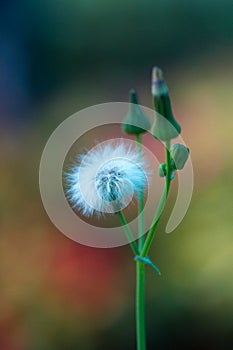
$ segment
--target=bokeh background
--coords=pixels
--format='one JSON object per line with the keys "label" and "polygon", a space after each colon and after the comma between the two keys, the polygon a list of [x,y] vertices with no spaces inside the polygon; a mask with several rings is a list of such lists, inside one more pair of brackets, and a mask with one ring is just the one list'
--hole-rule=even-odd
{"label": "bokeh background", "polygon": [[141,104],[151,107],[150,76],[152,65],[158,65],[163,69],[170,91],[176,117],[183,126],[183,138],[190,148],[194,167],[195,185],[192,202],[186,217],[173,234],[167,236],[163,233],[169,213],[169,206],[161,222],[151,254],[162,271],[162,278],[157,277],[148,267],[147,274],[147,303],[148,349],[233,349],[232,208],[232,155],[232,105],[233,87],[232,80],[233,24],[232,2],[228,0],[202,1],[169,0],[149,1],[66,0],[15,1],[9,0],[0,3],[0,111],[1,117],[0,142],[0,350],[64,350],[135,349],[134,309],[135,267],[129,246],[112,249],[95,249],[79,245],[62,235],[48,219],[40,199],[38,180],[39,161],[44,145],[54,129],[71,114],[85,107],[104,102],[127,101],[129,88],[135,87],[139,93]]}

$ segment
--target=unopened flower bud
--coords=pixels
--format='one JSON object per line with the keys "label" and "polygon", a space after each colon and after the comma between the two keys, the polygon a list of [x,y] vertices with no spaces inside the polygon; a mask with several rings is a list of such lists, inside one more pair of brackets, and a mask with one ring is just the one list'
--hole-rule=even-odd
{"label": "unopened flower bud", "polygon": [[181,144],[175,144],[171,146],[170,151],[171,156],[174,163],[175,168],[180,170],[183,169],[184,166],[189,156],[189,149],[185,146]]}
{"label": "unopened flower bud", "polygon": [[158,171],[159,176],[161,177],[165,177],[167,173],[166,168],[166,164],[165,163],[161,163],[159,166]]}
{"label": "unopened flower bud", "polygon": [[130,104],[129,111],[124,120],[122,126],[122,128],[126,133],[131,134],[139,134],[144,133],[150,129],[151,127],[151,123],[147,116],[143,113],[138,103],[138,100],[136,92],[134,89],[130,90]]}
{"label": "unopened flower bud", "polygon": [[152,94],[154,102],[154,107],[156,112],[155,115],[155,121],[152,129],[152,133],[154,137],[160,140],[165,141],[175,138],[180,134],[181,130],[180,126],[175,119],[172,112],[171,106],[168,89],[164,79],[162,71],[158,67],[154,67],[152,73]]}

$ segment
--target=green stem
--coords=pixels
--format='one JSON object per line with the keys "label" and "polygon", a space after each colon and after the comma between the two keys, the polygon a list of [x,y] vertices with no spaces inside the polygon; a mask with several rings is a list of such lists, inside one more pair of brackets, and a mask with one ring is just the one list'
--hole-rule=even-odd
{"label": "green stem", "polygon": [[151,227],[149,231],[145,242],[141,252],[140,256],[143,257],[147,256],[153,239],[155,234],[156,229],[160,220],[163,210],[165,206],[169,191],[170,187],[171,177],[170,154],[170,141],[166,141],[166,161],[167,169],[166,180],[163,192],[158,205]]}
{"label": "green stem", "polygon": [[135,244],[135,239],[132,232],[129,227],[124,215],[121,210],[120,212],[119,210],[118,214],[123,228],[130,244],[133,251],[135,255],[139,255],[139,251],[136,242]]}
{"label": "green stem", "polygon": [[[144,188],[142,188],[139,194],[139,223],[138,221],[139,229],[139,242],[138,247],[139,245],[139,251],[141,252],[142,249],[144,244],[144,216],[143,212],[144,206]],[[142,161],[143,156],[142,151],[142,135],[140,134],[136,134],[137,147],[139,155]]]}
{"label": "green stem", "polygon": [[136,320],[137,342],[137,350],[146,350],[146,335],[145,316],[145,287],[144,289],[145,281],[145,266],[144,262],[136,261]]}
{"label": "green stem", "polygon": [[[136,279],[137,283],[136,290],[136,318],[137,340],[137,350],[146,350],[146,340],[145,309],[145,266],[143,262],[137,261],[136,264]],[[153,222],[143,247],[140,251],[140,256],[143,257],[147,256],[152,241],[158,224],[162,214],[168,195],[170,186],[171,178],[170,155],[170,141],[166,141],[166,159],[167,169],[166,180],[163,192],[158,206],[155,215]]]}
{"label": "green stem", "polygon": [[[146,336],[145,313],[145,263],[138,261],[136,263],[136,323],[137,345],[137,350],[146,350]],[[142,249],[144,244],[144,216],[143,212],[144,206],[144,189],[142,188],[139,194],[139,209],[138,207],[139,215],[138,223],[139,237],[138,245],[140,253]],[[142,151],[142,138],[141,134],[136,134],[137,147],[140,159],[142,160],[143,156]]]}
{"label": "green stem", "polygon": [[166,193],[168,197],[169,188],[170,190],[171,174],[171,164],[170,147],[170,139],[168,142],[167,140],[165,144],[166,148],[166,166],[167,170],[166,179]]}

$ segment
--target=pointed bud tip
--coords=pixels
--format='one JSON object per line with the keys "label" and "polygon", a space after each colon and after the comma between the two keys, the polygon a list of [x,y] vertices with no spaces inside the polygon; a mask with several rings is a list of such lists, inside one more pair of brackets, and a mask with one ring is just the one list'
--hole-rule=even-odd
{"label": "pointed bud tip", "polygon": [[155,66],[154,68],[153,66],[152,73],[152,80],[153,82],[159,80],[164,80],[163,75],[163,73],[161,69]]}
{"label": "pointed bud tip", "polygon": [[168,89],[164,79],[162,70],[160,68],[156,67],[155,66],[152,70],[152,79],[151,83],[152,83],[151,87],[151,91],[153,96],[159,96],[168,94]]}
{"label": "pointed bud tip", "polygon": [[130,89],[129,94],[130,103],[137,104],[138,104],[138,99],[137,94],[135,89]]}
{"label": "pointed bud tip", "polygon": [[136,90],[132,88],[129,90],[130,97],[132,95],[136,95]]}

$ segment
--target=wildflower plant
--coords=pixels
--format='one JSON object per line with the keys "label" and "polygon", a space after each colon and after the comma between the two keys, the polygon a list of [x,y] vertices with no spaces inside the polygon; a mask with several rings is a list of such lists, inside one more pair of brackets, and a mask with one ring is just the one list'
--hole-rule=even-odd
{"label": "wildflower plant", "polygon": [[[189,156],[189,149],[181,144],[171,144],[171,140],[177,137],[181,132],[181,128],[173,114],[167,86],[164,80],[162,72],[159,68],[155,67],[152,73],[152,95],[155,114],[153,126],[140,107],[135,90],[130,90],[130,101],[129,110],[122,124],[122,130],[127,134],[135,136],[137,147],[136,151],[127,145],[123,139],[115,144],[113,140],[108,141],[93,148],[85,154],[78,155],[77,164],[65,173],[66,189],[66,195],[71,205],[85,216],[89,217],[93,215],[101,216],[117,214],[131,246],[136,264],[136,320],[137,350],[146,350],[145,300],[145,266],[150,265],[160,276],[161,272],[149,256],[149,251],[168,196],[171,182],[177,171],[182,170]],[[146,184],[149,174],[142,150],[142,135],[150,130],[153,136],[164,144],[165,156],[165,161],[158,166],[158,175],[164,178],[164,189],[148,231],[144,235],[145,225],[143,212],[146,188]],[[138,218],[138,241],[136,241],[123,212],[134,197],[138,202],[138,210],[141,214]]]}
{"label": "wildflower plant", "polygon": [[[161,275],[160,271],[149,255],[150,248],[166,203],[168,198],[171,182],[178,172],[179,178],[177,199],[173,211],[177,215],[172,217],[172,213],[166,228],[167,233],[172,231],[182,219],[190,203],[192,192],[192,168],[189,156],[189,150],[183,143],[174,143],[173,139],[177,138],[182,141],[181,134],[181,127],[173,115],[168,89],[161,70],[155,66],[152,73],[152,88],[153,110],[140,106],[137,95],[135,90],[130,90],[130,103],[114,103],[97,105],[92,108],[88,108],[68,118],[53,132],[48,141],[42,155],[40,167],[40,191],[44,206],[51,220],[59,230],[72,239],[86,245],[105,248],[120,246],[129,243],[132,249],[136,266],[136,322],[137,350],[146,350],[145,299],[145,270],[147,265],[154,269],[157,274]],[[65,159],[74,142],[95,126],[110,125],[114,124],[118,115],[122,116],[121,128],[126,137],[130,135],[134,140],[116,137],[97,144],[85,152],[78,152],[69,167],[64,169]],[[161,164],[154,162],[155,156],[147,157],[143,143],[143,137],[145,133],[149,133],[163,144],[165,156]],[[118,226],[99,226],[92,223],[92,219],[104,220],[114,217],[118,217]],[[138,212],[133,220],[129,219],[126,213],[132,202]],[[156,205],[154,199],[160,180],[164,189],[159,194],[159,199]],[[152,190],[151,183],[155,178],[156,171],[157,187]]]}

